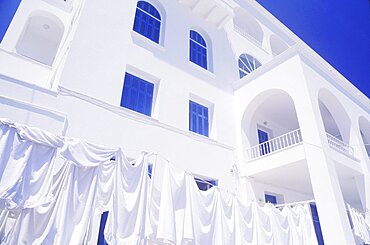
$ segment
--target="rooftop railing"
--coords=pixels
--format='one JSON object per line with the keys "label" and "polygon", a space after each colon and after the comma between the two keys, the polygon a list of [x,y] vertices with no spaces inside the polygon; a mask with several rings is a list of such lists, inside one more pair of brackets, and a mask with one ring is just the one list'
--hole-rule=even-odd
{"label": "rooftop railing", "polygon": [[353,157],[354,155],[354,150],[353,148],[334,136],[328,133],[326,133],[328,141],[329,146],[334,149],[339,151],[346,155]]}
{"label": "rooftop railing", "polygon": [[247,32],[244,28],[239,26],[236,24],[234,24],[234,30],[241,35],[250,41],[255,45],[260,48],[264,51],[268,53],[269,53],[269,51],[268,47],[259,41]]}
{"label": "rooftop railing", "polygon": [[247,154],[249,155],[249,159],[253,160],[262,156],[267,155],[272,153],[283,149],[297,144],[301,142],[302,142],[302,138],[300,128],[295,130],[288,133],[269,140],[253,147],[247,150]]}

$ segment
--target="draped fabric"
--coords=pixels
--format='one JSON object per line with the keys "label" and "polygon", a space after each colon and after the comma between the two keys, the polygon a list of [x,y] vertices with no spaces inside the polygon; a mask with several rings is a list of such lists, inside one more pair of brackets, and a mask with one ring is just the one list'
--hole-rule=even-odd
{"label": "draped fabric", "polygon": [[352,222],[353,230],[354,235],[358,237],[366,244],[370,244],[370,225],[367,221],[365,216],[355,209],[353,208],[348,204],[347,203],[347,208]]}
{"label": "draped fabric", "polygon": [[108,148],[96,145],[81,140],[56,136],[39,129],[19,125],[8,120],[0,119],[0,244],[96,244],[96,234],[99,229],[99,223],[95,217],[105,211],[110,211],[104,232],[105,238],[109,244],[256,244],[317,244],[308,203],[280,210],[269,204],[262,206],[255,202],[244,203],[236,196],[215,187],[205,191],[199,191],[192,175],[176,168],[167,162],[154,161],[152,179],[147,174],[148,164],[150,155],[145,153],[133,161],[129,161],[120,148]]}

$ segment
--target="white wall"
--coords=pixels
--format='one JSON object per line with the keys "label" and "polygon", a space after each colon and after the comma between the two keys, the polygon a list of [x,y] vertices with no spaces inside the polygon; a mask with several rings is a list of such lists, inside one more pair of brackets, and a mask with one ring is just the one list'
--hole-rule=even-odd
{"label": "white wall", "polygon": [[[8,29],[0,46],[0,74],[30,83],[45,87],[50,87],[49,83],[49,76],[52,69],[50,64],[53,57],[48,59],[49,64],[41,63],[42,59],[46,55],[36,54],[29,50],[28,51],[26,46],[18,46],[19,50],[17,51],[17,45],[26,33],[26,28],[28,25],[29,17],[42,12],[51,14],[60,20],[65,29],[70,26],[71,12],[63,8],[59,8],[49,4],[42,0],[23,0],[20,4]],[[55,44],[47,44],[50,46],[54,46],[52,51],[56,50]],[[36,41],[39,45],[39,40],[33,40],[35,44]],[[37,56],[39,58],[32,59],[33,56]],[[41,50],[45,50],[45,44]]]}
{"label": "white wall", "polygon": [[276,184],[271,184],[259,182],[255,181],[253,185],[258,202],[262,203],[266,200],[264,196],[267,192],[267,194],[272,194],[277,195],[279,204],[284,203],[290,203],[302,201],[306,201],[314,199],[312,193],[305,193],[299,192],[295,190],[282,187],[280,187]]}
{"label": "white wall", "polygon": [[[32,5],[35,0],[23,1],[15,19],[0,48],[0,87],[1,117],[7,117],[18,122],[47,129],[55,133],[81,138],[101,145],[121,147],[129,157],[136,157],[142,150],[158,152],[179,167],[199,175],[217,179],[222,187],[234,190],[234,181],[230,171],[232,165],[237,162],[244,175],[248,175],[248,168],[245,164],[245,147],[256,144],[256,135],[245,135],[241,126],[244,113],[248,112],[246,117],[253,115],[258,106],[259,95],[268,96],[271,91],[280,91],[288,94],[299,108],[297,112],[299,121],[304,123],[306,141],[319,146],[305,146],[313,154],[309,160],[310,174],[316,173],[314,190],[321,196],[320,202],[325,203],[325,193],[318,188],[321,176],[320,169],[326,171],[322,183],[329,186],[329,201],[342,200],[335,168],[325,170],[326,163],[330,168],[334,164],[328,152],[319,145],[325,141],[320,123],[315,120],[319,117],[318,96],[320,89],[324,88],[340,101],[350,121],[349,142],[356,147],[355,157],[359,159],[364,175],[369,173],[369,163],[359,136],[358,119],[361,115],[369,121],[369,109],[357,103],[347,91],[340,91],[333,85],[332,78],[296,53],[285,59],[280,56],[278,61],[269,62],[270,55],[232,31],[232,20],[221,29],[212,25],[186,7],[171,0],[162,0],[160,10],[163,18],[161,44],[156,44],[132,31],[136,1],[86,1],[59,83],[62,92],[58,93],[37,86],[46,87],[51,68],[32,62],[14,53],[15,45],[23,30],[28,15],[35,6],[43,6],[53,12],[63,11],[44,2]],[[157,90],[152,119],[119,106],[122,92],[124,75],[127,71],[155,83]],[[189,99],[200,99],[213,109],[210,138],[197,135],[189,131],[188,107]],[[190,62],[188,51],[190,28],[204,33],[212,58],[209,72]],[[264,192],[276,193],[284,196],[284,202],[312,199],[312,195],[272,183],[267,184],[256,181],[254,190],[258,199],[263,198]],[[237,60],[241,53],[250,53],[266,65],[254,73],[247,76],[238,84],[245,84],[235,91],[233,86],[239,78]],[[279,134],[288,130],[272,120],[271,125],[274,133]],[[364,190],[361,199],[369,206],[370,198],[369,190]],[[251,123],[263,123],[263,115],[257,115]],[[333,211],[338,220],[345,220],[344,216]],[[158,0],[151,0],[154,5],[158,4]],[[330,209],[324,206],[319,212]],[[307,110],[310,116],[305,118]],[[69,19],[64,15],[63,21]]]}

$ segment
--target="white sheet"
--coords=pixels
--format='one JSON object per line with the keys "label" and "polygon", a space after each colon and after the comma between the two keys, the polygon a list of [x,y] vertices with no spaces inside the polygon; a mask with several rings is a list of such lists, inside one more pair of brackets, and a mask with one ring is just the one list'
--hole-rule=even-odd
{"label": "white sheet", "polygon": [[348,204],[347,203],[347,208],[349,212],[352,221],[353,227],[353,231],[354,235],[360,238],[364,243],[369,244],[370,244],[370,227],[367,223],[364,215],[360,213],[360,212],[353,208]]}
{"label": "white sheet", "polygon": [[110,211],[104,233],[109,244],[204,244],[317,244],[308,204],[285,208],[281,211],[270,205],[261,206],[255,202],[244,203],[237,197],[215,187],[203,192],[198,189],[193,176],[167,163],[154,162],[154,171],[151,180],[147,174],[149,154],[142,154],[136,161],[129,162],[120,148],[107,148],[79,140],[56,136],[41,130],[20,125],[0,118],[0,242],[7,244],[97,244],[93,238],[99,227],[98,215],[104,211]]}

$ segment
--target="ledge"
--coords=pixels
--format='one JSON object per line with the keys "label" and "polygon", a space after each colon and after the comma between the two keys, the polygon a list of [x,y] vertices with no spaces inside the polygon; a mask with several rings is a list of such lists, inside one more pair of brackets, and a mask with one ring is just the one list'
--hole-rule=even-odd
{"label": "ledge", "polygon": [[1,75],[0,73],[0,79],[7,82],[15,84],[21,86],[31,89],[41,92],[49,94],[57,97],[58,91],[50,88],[44,87],[25,81],[17,79],[5,75]]}
{"label": "ledge", "polygon": [[[130,33],[134,43],[139,46],[145,48],[149,50],[153,49],[153,48],[162,52],[164,52],[166,51],[165,47],[160,44],[156,43],[148,38],[140,34],[135,31],[131,30]],[[139,42],[141,43],[136,43]]]}
{"label": "ledge", "polygon": [[24,60],[24,61],[38,65],[46,69],[50,70],[53,68],[50,66],[45,64],[28,57],[18,53],[15,51],[8,51],[5,49],[0,47],[0,51],[1,51],[11,56]]}
{"label": "ledge", "polygon": [[202,67],[196,64],[189,60],[188,59],[188,64],[189,62],[190,66],[194,67],[194,69],[195,69],[203,74],[204,74],[209,77],[213,79],[217,78],[216,77],[216,76],[213,72]]}
{"label": "ledge", "polygon": [[114,113],[134,121],[161,128],[183,135],[197,141],[216,146],[229,150],[235,150],[235,148],[231,146],[217,141],[213,139],[196,134],[192,132],[183,130],[167,124],[163,123],[156,119],[128,109],[109,104],[105,102],[77,92],[68,89],[61,86],[58,87],[59,95],[63,96],[66,95],[74,97],[95,105]]}

